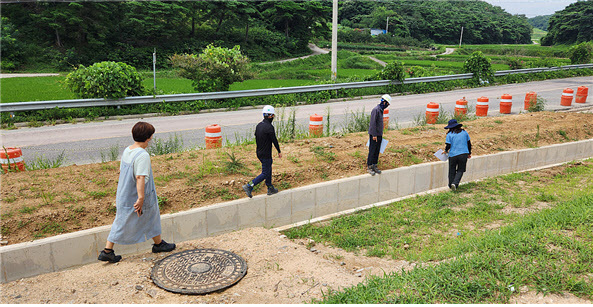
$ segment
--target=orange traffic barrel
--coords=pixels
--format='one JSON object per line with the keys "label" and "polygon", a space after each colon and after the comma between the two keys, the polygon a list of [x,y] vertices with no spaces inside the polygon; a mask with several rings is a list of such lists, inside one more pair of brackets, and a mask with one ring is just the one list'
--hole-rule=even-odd
{"label": "orange traffic barrel", "polygon": [[526,93],[524,104],[524,110],[528,110],[537,103],[537,93],[532,91],[533,92],[530,92]]}
{"label": "orange traffic barrel", "polygon": [[310,116],[309,128],[309,132],[310,136],[322,136],[323,134],[323,117],[320,115],[314,114]]}
{"label": "orange traffic barrel", "polygon": [[484,96],[477,98],[476,111],[476,116],[483,117],[487,116],[488,111],[489,107],[489,99],[486,97],[482,97]]}
{"label": "orange traffic barrel", "polygon": [[454,111],[455,111],[455,116],[458,116],[467,114],[467,107],[468,103],[465,99],[465,96],[464,98],[457,100],[456,103]]}
{"label": "orange traffic barrel", "polygon": [[1,166],[4,172],[20,170],[21,171],[25,171],[24,160],[22,156],[22,152],[20,148],[8,147],[10,148],[0,148],[0,156]]}
{"label": "orange traffic barrel", "polygon": [[435,124],[439,115],[439,104],[433,102],[429,102],[427,106],[426,113],[426,123],[429,124]]}
{"label": "orange traffic barrel", "polygon": [[587,99],[588,93],[588,88],[584,86],[579,86],[581,87],[578,87],[576,96],[575,97],[575,103],[585,103]]}
{"label": "orange traffic barrel", "polygon": [[206,148],[210,149],[211,148],[220,148],[222,145],[222,137],[221,128],[219,125],[215,124],[214,125],[210,125],[205,128],[205,140]]}
{"label": "orange traffic barrel", "polygon": [[563,106],[571,106],[572,101],[574,93],[574,91],[573,90],[569,88],[565,88],[563,91],[561,98],[561,102],[560,105]]}
{"label": "orange traffic barrel", "polygon": [[503,114],[509,114],[511,113],[512,101],[512,95],[507,94],[503,94],[501,97],[500,102],[500,113]]}
{"label": "orange traffic barrel", "polygon": [[387,109],[385,109],[383,113],[384,113],[383,121],[384,127],[385,131],[386,130],[388,129],[389,121],[389,110]]}

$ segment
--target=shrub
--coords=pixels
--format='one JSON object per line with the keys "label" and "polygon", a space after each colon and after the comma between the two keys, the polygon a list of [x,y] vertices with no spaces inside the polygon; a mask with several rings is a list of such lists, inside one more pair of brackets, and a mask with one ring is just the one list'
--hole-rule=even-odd
{"label": "shrub", "polygon": [[584,42],[582,43],[571,47],[569,51],[569,57],[571,61],[571,64],[586,64],[590,62],[592,58],[593,54],[593,42]]}
{"label": "shrub", "polygon": [[493,70],[491,66],[490,59],[486,58],[481,51],[476,51],[471,54],[469,58],[465,62],[463,68],[465,73],[474,73],[473,78],[476,82],[489,81],[493,81]]}
{"label": "shrub", "polygon": [[196,90],[203,92],[228,91],[232,83],[242,81],[253,76],[249,70],[249,59],[241,53],[239,45],[231,49],[220,47],[215,47],[210,43],[200,55],[186,54],[181,55],[175,54],[169,58],[172,65],[180,69],[180,75],[185,78],[192,80],[192,84]]}
{"label": "shrub", "polygon": [[516,58],[511,58],[507,60],[507,64],[508,64],[510,69],[512,70],[521,69],[524,67],[524,61]]}
{"label": "shrub", "polygon": [[405,78],[404,66],[402,62],[398,61],[392,61],[394,62],[387,63],[383,70],[377,74],[377,79],[380,80],[396,80],[402,82]]}
{"label": "shrub", "polygon": [[108,61],[96,63],[88,67],[81,65],[67,76],[64,82],[66,86],[79,98],[99,98],[116,99],[131,96],[138,96],[144,94],[145,90],[142,84],[142,78],[135,68],[125,63]]}

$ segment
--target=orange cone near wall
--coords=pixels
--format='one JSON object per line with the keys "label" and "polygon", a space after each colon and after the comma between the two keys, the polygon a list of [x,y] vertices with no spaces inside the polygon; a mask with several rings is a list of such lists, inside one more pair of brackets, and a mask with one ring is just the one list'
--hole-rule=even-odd
{"label": "orange cone near wall", "polygon": [[456,101],[456,105],[454,110],[455,112],[455,116],[458,116],[467,114],[467,107],[468,103],[465,99],[465,97]]}
{"label": "orange cone near wall", "polygon": [[7,173],[9,169],[13,171],[19,170],[24,172],[25,170],[24,160],[22,156],[22,152],[20,148],[14,148],[11,147],[7,148],[0,148],[0,154],[1,168]]}
{"label": "orange cone near wall", "polygon": [[322,136],[323,134],[323,117],[320,115],[315,114],[310,116],[309,130],[309,134],[312,136]]}
{"label": "orange cone near wall", "polygon": [[561,102],[560,105],[563,106],[571,106],[574,93],[574,91],[573,90],[569,88],[565,88],[563,91],[561,98]]}
{"label": "orange cone near wall", "polygon": [[429,124],[435,124],[439,115],[439,104],[433,102],[429,102],[427,106],[426,113],[426,123]]}
{"label": "orange cone near wall", "polygon": [[222,137],[221,128],[219,125],[215,124],[214,125],[210,125],[205,128],[205,140],[206,148],[210,149],[211,148],[220,148],[222,145]]}
{"label": "orange cone near wall", "polygon": [[387,130],[389,125],[389,111],[390,110],[386,109],[384,111],[383,124],[384,122],[384,129]]}
{"label": "orange cone near wall", "polygon": [[524,110],[528,110],[529,108],[537,103],[537,93],[535,92],[528,92],[526,95],[524,103]]}
{"label": "orange cone near wall", "polygon": [[584,86],[579,86],[581,87],[578,87],[576,96],[575,97],[575,103],[585,103],[587,99],[588,93],[588,88]]}
{"label": "orange cone near wall", "polygon": [[503,114],[509,114],[511,113],[512,103],[512,95],[507,94],[503,94],[501,97],[500,104],[500,113]]}
{"label": "orange cone near wall", "polygon": [[489,106],[489,99],[486,97],[482,97],[484,96],[477,98],[476,111],[476,116],[483,117],[487,116],[487,114]]}

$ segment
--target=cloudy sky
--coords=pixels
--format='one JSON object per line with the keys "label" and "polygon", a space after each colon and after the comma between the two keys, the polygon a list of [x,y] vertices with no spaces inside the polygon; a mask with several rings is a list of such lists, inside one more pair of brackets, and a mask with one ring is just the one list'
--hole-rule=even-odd
{"label": "cloudy sky", "polygon": [[552,14],[556,11],[564,9],[567,6],[572,3],[577,2],[577,0],[483,0],[495,6],[499,6],[509,13],[514,14],[523,14],[529,18],[541,15],[548,15]]}

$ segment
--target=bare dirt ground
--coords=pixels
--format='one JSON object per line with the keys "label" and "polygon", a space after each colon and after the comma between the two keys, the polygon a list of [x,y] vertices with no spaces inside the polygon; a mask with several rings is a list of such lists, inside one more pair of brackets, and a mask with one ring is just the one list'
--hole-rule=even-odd
{"label": "bare dirt ground", "polygon": [[[176,252],[198,248],[214,248],[232,251],[245,259],[249,268],[246,276],[233,287],[206,295],[181,295],[165,291],[152,283],[150,276],[152,266],[159,260],[171,254],[144,253],[126,256],[119,264],[96,263],[65,271],[46,274],[0,285],[0,303],[167,303],[240,303],[244,304],[267,303],[285,304],[309,302],[319,298],[330,289],[338,290],[363,282],[367,276],[412,269],[416,264],[405,261],[368,257],[306,240],[290,240],[276,231],[262,228],[250,228],[223,235],[179,243]],[[4,238],[11,244],[31,240],[34,234],[51,235],[110,224],[114,218],[112,207],[117,178],[117,162],[106,163],[2,175],[2,223]],[[254,144],[231,149],[207,150],[153,157],[154,174],[158,179],[157,193],[168,199],[162,213],[173,212],[224,201],[229,194],[245,198],[240,187],[251,176],[223,173],[226,152],[234,152],[251,174],[259,171],[254,155]],[[593,134],[593,114],[553,113],[547,112],[476,120],[464,124],[472,139],[474,156],[509,150],[591,138]],[[365,132],[346,136],[303,140],[281,145],[286,158],[274,160],[274,180],[278,186],[294,187],[363,173],[366,155]],[[443,146],[445,131],[438,124],[434,129],[428,127],[388,131],[385,136],[390,141],[390,149],[380,157],[380,167],[390,168],[436,160],[432,153]],[[521,293],[511,298],[511,303],[530,304],[584,304],[592,302],[569,294],[542,295],[526,289],[517,289]],[[333,160],[310,151],[318,146],[335,155]],[[193,178],[205,164],[216,170],[199,178]],[[554,168],[537,172],[544,177],[550,177],[559,171]],[[227,194],[217,194],[225,188]]]}
{"label": "bare dirt ground", "polygon": [[[53,169],[1,174],[1,217],[2,243],[6,245],[33,240],[39,238],[112,224],[115,214],[114,202],[119,170],[119,161],[103,163],[70,166]],[[261,166],[255,155],[255,144],[225,148],[195,151],[152,157],[152,164],[157,185],[157,193],[161,198],[162,214],[182,211],[234,199],[246,197],[241,186],[261,171]],[[540,112],[500,117],[486,118],[465,122],[464,126],[472,138],[474,156],[509,150],[533,147],[592,138],[593,134],[593,114]],[[300,140],[281,144],[283,159],[274,158],[273,182],[277,188],[286,189],[365,173],[367,150],[365,146],[368,136],[363,132],[341,136]],[[380,156],[379,165],[381,170],[438,160],[433,154],[438,148],[444,148],[445,131],[442,125],[428,126],[387,131],[384,136],[390,143],[385,153]],[[232,154],[244,164],[232,172],[225,164],[231,161],[227,154]],[[261,184],[254,194],[266,193]]]}

